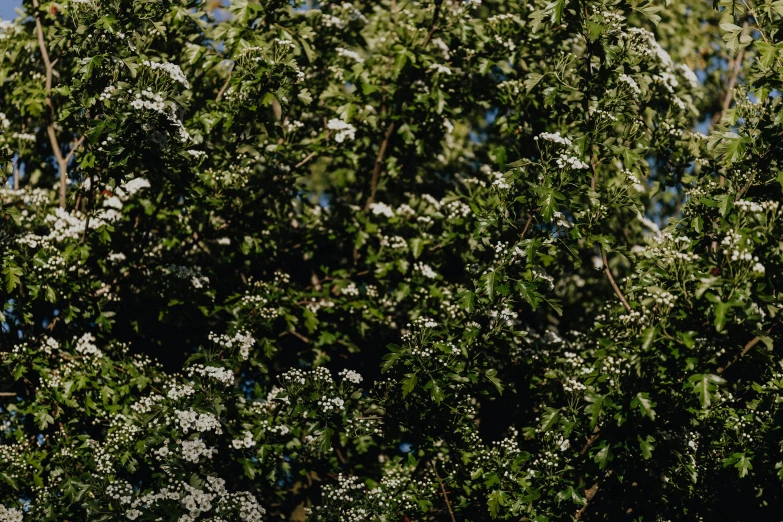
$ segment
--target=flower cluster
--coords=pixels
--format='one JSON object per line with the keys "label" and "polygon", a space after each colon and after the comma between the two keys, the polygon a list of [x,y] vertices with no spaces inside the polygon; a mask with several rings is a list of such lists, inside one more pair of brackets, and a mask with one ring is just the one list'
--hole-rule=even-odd
{"label": "flower cluster", "polygon": [[347,140],[351,141],[355,139],[356,128],[352,125],[340,119],[334,118],[327,121],[327,128],[335,132],[334,138],[337,143],[342,143]]}
{"label": "flower cluster", "polygon": [[237,350],[242,359],[248,359],[250,355],[251,350],[255,344],[255,340],[248,332],[240,330],[232,336],[224,334],[220,335],[210,332],[209,339],[215,345],[232,352]]}
{"label": "flower cluster", "polygon": [[151,70],[156,71],[160,71],[166,74],[172,80],[182,85],[186,88],[191,87],[183,71],[178,65],[171,63],[166,63],[152,62],[148,60],[143,60],[142,64]]}

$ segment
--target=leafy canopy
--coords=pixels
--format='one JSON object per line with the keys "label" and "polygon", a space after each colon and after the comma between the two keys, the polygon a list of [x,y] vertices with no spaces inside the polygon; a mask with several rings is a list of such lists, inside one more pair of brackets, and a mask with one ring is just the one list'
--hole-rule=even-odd
{"label": "leafy canopy", "polygon": [[778,520],[783,501],[781,318],[783,279],[782,187],[783,1],[705,2],[593,0],[361,0],[329,4],[299,0],[26,0],[16,21],[0,23],[0,141],[5,171],[0,196],[0,293],[0,520],[345,521]]}

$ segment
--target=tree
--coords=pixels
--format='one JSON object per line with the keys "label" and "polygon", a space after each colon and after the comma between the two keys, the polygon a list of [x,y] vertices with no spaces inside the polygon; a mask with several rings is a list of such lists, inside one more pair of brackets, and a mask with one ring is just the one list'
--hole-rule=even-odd
{"label": "tree", "polygon": [[783,302],[783,227],[781,223],[781,1],[696,3],[496,0],[322,3],[241,0],[27,0],[17,21],[0,25],[0,140],[9,179],[0,192],[2,282],[0,412],[0,520],[288,520],[341,521],[777,520],[783,502],[783,466],[779,313]]}

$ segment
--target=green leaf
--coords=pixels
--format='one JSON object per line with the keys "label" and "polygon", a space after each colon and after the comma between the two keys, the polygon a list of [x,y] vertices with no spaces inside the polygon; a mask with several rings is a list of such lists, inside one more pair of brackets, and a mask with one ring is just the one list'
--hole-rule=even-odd
{"label": "green leaf", "polygon": [[569,500],[575,504],[580,505],[587,505],[587,500],[577,493],[577,492],[572,486],[568,486],[567,488],[557,493],[555,498],[558,504],[564,501]]}
{"label": "green leaf", "polygon": [[331,439],[335,431],[331,428],[325,428],[318,439],[318,443],[321,450],[325,452],[331,451],[332,445]]}
{"label": "green leaf", "polygon": [[439,404],[444,400],[445,394],[441,386],[439,386],[435,380],[431,381],[432,385],[431,390],[431,395],[434,401]]}
{"label": "green leaf", "polygon": [[765,68],[770,67],[777,57],[778,53],[778,49],[776,45],[760,40],[753,42],[759,54],[759,63]]}
{"label": "green leaf", "polygon": [[653,443],[655,442],[655,439],[649,435],[643,438],[641,435],[636,435],[639,442],[642,455],[645,460],[649,460],[652,456],[652,453],[654,449]]}
{"label": "green leaf", "polygon": [[487,378],[497,389],[500,394],[502,394],[504,388],[502,383],[497,376],[497,370],[493,369],[488,369],[485,373]]}
{"label": "green leaf", "polygon": [[305,307],[302,312],[303,314],[305,327],[306,327],[309,333],[313,333],[317,327],[318,323],[317,315],[311,310]]}
{"label": "green leaf", "polygon": [[505,492],[496,490],[489,493],[488,498],[488,506],[490,515],[493,519],[498,518],[499,509],[506,504],[507,495]]}
{"label": "green leaf", "polygon": [[240,464],[241,463],[246,477],[252,480],[256,477],[256,470],[253,462],[249,459],[242,458],[243,459],[239,459]]}
{"label": "green leaf", "polygon": [[599,39],[601,35],[606,30],[608,26],[602,25],[592,21],[588,19],[587,23],[589,38],[591,41],[595,41]]}
{"label": "green leaf", "polygon": [[635,10],[639,11],[649,19],[655,26],[661,21],[661,17],[657,13],[661,11],[664,7],[660,5],[653,5],[651,2]]}
{"label": "green leaf", "polygon": [[48,411],[44,409],[41,409],[36,412],[34,416],[39,429],[44,430],[50,425],[54,423],[54,418],[50,415]]}
{"label": "green leaf", "polygon": [[469,290],[465,290],[458,295],[459,302],[462,308],[469,314],[473,313],[475,309],[476,299],[476,294]]}
{"label": "green leaf", "polygon": [[724,31],[734,33],[740,32],[743,28],[732,23],[722,23],[718,26]]}
{"label": "green leaf", "polygon": [[598,451],[594,457],[594,462],[598,463],[601,470],[605,469],[607,465],[613,458],[613,456],[608,445],[606,445]]}
{"label": "green leaf", "polygon": [[543,432],[546,432],[554,426],[558,420],[560,415],[559,410],[550,407],[546,407],[545,412],[542,416],[542,422],[540,430]]}
{"label": "green leaf", "polygon": [[384,362],[382,363],[381,368],[383,373],[388,372],[394,365],[398,359],[402,356],[402,352],[400,347],[396,345],[392,344],[387,347],[392,351],[388,354],[382,358]]}
{"label": "green leaf", "polygon": [[16,286],[21,286],[21,277],[23,274],[22,268],[12,265],[8,265],[3,269],[3,273],[6,279],[6,290],[9,294],[13,291]]}
{"label": "green leaf", "polygon": [[652,326],[645,329],[642,336],[642,350],[645,351],[649,349],[652,345],[656,337],[657,333],[657,327]]}
{"label": "green leaf", "polygon": [[544,297],[537,291],[537,285],[534,283],[529,283],[520,281],[517,285],[517,289],[522,297],[526,301],[530,304],[533,310],[537,309],[538,306]]}
{"label": "green leaf", "polygon": [[[746,146],[750,143],[750,139],[746,136],[742,136],[730,133],[724,134],[725,143],[725,156],[729,163],[733,163],[742,160],[745,156]],[[730,195],[721,195],[729,199]],[[720,196],[715,197],[717,200]],[[722,215],[726,215],[723,212]]]}
{"label": "green leaf", "polygon": [[654,410],[655,402],[649,399],[649,394],[646,392],[639,392],[636,396],[631,403],[631,407],[638,407],[642,415],[654,420],[656,415]]}
{"label": "green leaf", "polygon": [[497,473],[487,473],[484,477],[484,486],[489,488],[500,483],[500,478]]}
{"label": "green leaf", "polygon": [[313,99],[311,94],[309,92],[307,88],[301,90],[297,96],[305,105],[307,105],[311,104]]}
{"label": "green leaf", "polygon": [[418,259],[422,254],[425,242],[423,238],[419,237],[413,238],[409,241],[411,251],[415,259]]}
{"label": "green leaf", "polygon": [[714,197],[715,200],[718,201],[718,206],[721,216],[726,216],[733,204],[733,197],[728,194],[722,194]]}
{"label": "green leaf", "polygon": [[407,397],[415,388],[418,382],[417,377],[415,373],[408,373],[403,380],[403,385],[402,389],[403,393],[403,397]]}
{"label": "green leaf", "polygon": [[704,223],[702,216],[698,216],[692,220],[692,224],[694,229],[697,233],[703,233]]}
{"label": "green leaf", "polygon": [[542,293],[541,298],[547,303],[558,316],[563,316],[563,310],[559,300],[545,297]]}
{"label": "green leaf", "polygon": [[489,269],[486,273],[481,276],[480,282],[483,289],[490,301],[494,300],[494,298],[498,281],[498,275],[496,269]]}
{"label": "green leaf", "polygon": [[711,374],[697,374],[689,377],[689,381],[693,384],[694,390],[698,394],[703,410],[709,407],[714,399],[716,388],[717,390],[717,385],[725,384],[726,380],[717,375]]}
{"label": "green leaf", "polygon": [[724,303],[716,296],[710,292],[708,292],[705,297],[713,303],[713,312],[715,316],[714,323],[716,329],[720,334],[724,331],[729,312],[732,308],[741,304],[736,300],[734,300]]}
{"label": "green leaf", "polygon": [[601,414],[606,397],[597,393],[589,389],[585,395],[585,400],[591,404],[588,408],[591,413],[591,423],[590,427],[593,428],[596,426]]}
{"label": "green leaf", "polygon": [[[538,84],[545,75],[536,73],[529,73],[526,78],[524,82],[525,89],[528,93],[532,91],[534,87]],[[517,165],[511,164],[508,166],[519,166]]]}
{"label": "green leaf", "polygon": [[750,457],[745,453],[734,453],[723,460],[724,468],[733,465],[738,471],[739,477],[743,478],[749,474],[749,471],[753,469],[752,461],[752,457]]}
{"label": "green leaf", "polygon": [[309,63],[313,63],[316,59],[316,55],[309,43],[303,38],[299,38],[298,41],[306,56]]}
{"label": "green leaf", "polygon": [[546,187],[537,187],[533,190],[539,194],[538,204],[542,215],[547,222],[551,222],[554,214],[557,210],[558,206],[558,201],[562,201],[565,200],[565,196],[552,188]]}
{"label": "green leaf", "polygon": [[552,11],[551,18],[551,22],[555,24],[560,24],[562,19],[562,15],[566,4],[566,0],[555,0],[551,5],[553,6]]}

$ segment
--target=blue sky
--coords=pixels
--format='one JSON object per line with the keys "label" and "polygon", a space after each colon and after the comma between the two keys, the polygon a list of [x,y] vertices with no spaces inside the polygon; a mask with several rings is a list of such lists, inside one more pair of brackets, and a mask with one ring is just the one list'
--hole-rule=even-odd
{"label": "blue sky", "polygon": [[15,8],[21,6],[21,0],[0,0],[0,18],[7,19],[11,19],[15,18]]}

